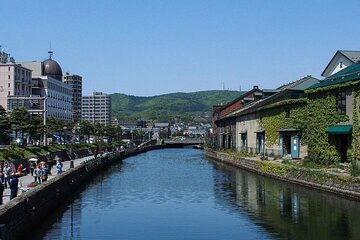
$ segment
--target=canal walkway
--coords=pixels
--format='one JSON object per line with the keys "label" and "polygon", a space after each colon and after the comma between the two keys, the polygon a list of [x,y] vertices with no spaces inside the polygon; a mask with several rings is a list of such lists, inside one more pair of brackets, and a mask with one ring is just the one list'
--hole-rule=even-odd
{"label": "canal walkway", "polygon": [[[30,183],[34,182],[34,178],[29,172],[28,174],[19,178],[19,183],[18,196],[22,193],[27,191],[31,191],[33,189],[27,187]],[[5,204],[10,201],[10,187],[6,188],[3,194],[3,204]],[[75,167],[79,165],[83,162],[92,158],[94,157],[91,155],[86,157],[76,159],[72,160],[74,161],[74,167]],[[70,161],[64,161],[63,164],[63,171],[66,171],[70,169]],[[49,180],[56,177],[57,176],[55,167],[53,167],[52,170],[52,175],[48,175],[48,180]]]}

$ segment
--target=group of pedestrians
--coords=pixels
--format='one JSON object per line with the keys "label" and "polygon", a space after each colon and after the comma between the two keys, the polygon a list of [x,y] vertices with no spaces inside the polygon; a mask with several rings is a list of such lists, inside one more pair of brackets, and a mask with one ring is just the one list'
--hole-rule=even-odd
{"label": "group of pedestrians", "polygon": [[[19,177],[25,174],[26,168],[25,169],[21,163],[17,168],[11,168],[8,163],[0,163],[0,205],[3,204],[3,194],[6,188],[10,187],[10,200],[17,196],[19,181]],[[34,178],[34,183],[41,183],[47,181],[49,175],[51,175],[51,168],[52,166],[45,162],[41,162],[37,164],[34,162],[30,162],[30,173]],[[57,156],[56,171],[59,176],[63,171],[63,164]]]}
{"label": "group of pedestrians", "polygon": [[[34,181],[35,183],[39,183],[46,182],[48,178],[49,175],[52,175],[51,171],[52,167],[52,166],[45,162],[42,162],[37,164],[33,163],[32,164],[30,167],[30,172],[32,177],[33,176],[34,177]],[[63,171],[63,164],[60,159],[57,159],[56,168],[57,175],[61,174]]]}
{"label": "group of pedestrians", "polygon": [[[9,187],[10,189],[10,199],[14,198],[17,196],[18,186],[19,182],[18,177],[21,172],[15,171],[10,167],[8,163],[3,164],[2,162],[0,165],[0,204],[4,203],[3,202],[3,193],[5,189]],[[22,171],[23,167],[22,165],[20,166],[19,164],[20,170],[21,171]]]}
{"label": "group of pedestrians", "polygon": [[46,163],[40,163],[31,167],[34,168],[34,171],[31,171],[31,175],[34,177],[34,181],[35,183],[39,183],[46,182],[48,178],[48,175],[51,175],[51,166],[50,166]]}

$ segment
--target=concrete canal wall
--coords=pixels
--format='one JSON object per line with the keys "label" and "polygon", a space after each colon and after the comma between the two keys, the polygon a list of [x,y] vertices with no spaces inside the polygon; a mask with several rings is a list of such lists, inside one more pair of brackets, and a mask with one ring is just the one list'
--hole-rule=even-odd
{"label": "concrete canal wall", "polygon": [[45,222],[47,217],[61,204],[71,195],[79,189],[80,185],[86,183],[86,180],[94,176],[101,169],[106,167],[115,162],[117,162],[129,157],[152,150],[162,148],[165,146],[150,146],[136,151],[124,153],[117,152],[108,154],[104,156],[88,160],[77,166],[48,181],[43,183],[11,200],[0,208],[0,239],[26,239],[26,235],[27,233],[31,234],[31,229],[35,228],[39,225]]}
{"label": "concrete canal wall", "polygon": [[266,176],[288,182],[308,187],[314,189],[329,192],[347,198],[360,201],[360,178],[345,175],[328,173],[322,170],[315,170],[297,167],[292,165],[281,164],[273,162],[241,158],[227,154],[207,149],[205,152],[205,156],[214,160],[247,170]]}

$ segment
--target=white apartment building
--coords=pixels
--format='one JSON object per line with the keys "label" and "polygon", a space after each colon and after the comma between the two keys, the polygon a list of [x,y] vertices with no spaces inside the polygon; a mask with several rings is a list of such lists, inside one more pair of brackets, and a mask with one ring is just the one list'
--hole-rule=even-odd
{"label": "white apartment building", "polygon": [[82,99],[82,120],[93,122],[93,123],[98,122],[102,124],[107,125],[111,123],[111,101],[110,96],[101,92],[93,92],[93,96],[83,96]]}
{"label": "white apartment building", "polygon": [[[32,74],[31,70],[20,65],[16,63],[14,59],[10,57],[11,56],[0,49],[0,105],[6,110],[11,110],[14,104],[10,100],[11,97],[29,97],[31,93],[31,84]],[[27,106],[25,101],[20,102],[14,106]]]}

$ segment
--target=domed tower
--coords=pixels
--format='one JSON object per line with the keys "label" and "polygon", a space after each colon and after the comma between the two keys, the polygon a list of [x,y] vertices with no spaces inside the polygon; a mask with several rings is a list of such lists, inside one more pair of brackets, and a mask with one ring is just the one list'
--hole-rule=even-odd
{"label": "domed tower", "polygon": [[62,81],[62,70],[60,66],[56,61],[52,60],[52,56],[53,52],[51,51],[47,52],[50,54],[48,59],[44,61],[43,60],[42,69],[43,75],[51,77],[60,81]]}

